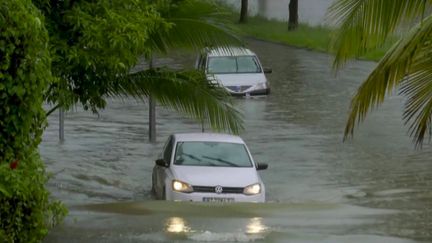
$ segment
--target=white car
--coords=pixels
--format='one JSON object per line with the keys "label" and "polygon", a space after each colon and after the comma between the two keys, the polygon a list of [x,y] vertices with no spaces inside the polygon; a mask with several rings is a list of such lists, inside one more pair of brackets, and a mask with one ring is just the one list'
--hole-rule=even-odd
{"label": "white car", "polygon": [[237,47],[233,47],[225,48],[219,47],[217,48],[205,49],[198,57],[196,63],[196,68],[205,72],[209,80],[213,80],[223,86],[230,94],[238,96],[266,95],[270,92],[270,88],[266,78],[265,73],[271,73],[271,69],[267,69],[263,68],[256,54],[247,48]]}
{"label": "white car", "polygon": [[169,137],[162,154],[160,158],[156,160],[152,176],[152,190],[158,199],[181,201],[218,202],[265,202],[265,189],[264,184],[257,172],[259,170],[267,169],[268,165],[263,163],[255,163],[245,143],[240,137],[226,134],[208,133],[186,133],[182,134],[174,134]]}

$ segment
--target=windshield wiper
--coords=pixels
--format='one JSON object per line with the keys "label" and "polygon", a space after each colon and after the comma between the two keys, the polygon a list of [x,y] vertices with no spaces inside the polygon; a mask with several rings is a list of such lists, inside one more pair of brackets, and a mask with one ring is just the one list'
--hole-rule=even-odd
{"label": "windshield wiper", "polygon": [[238,165],[229,161],[221,159],[222,158],[216,158],[208,156],[201,156],[204,158],[213,160],[223,163],[230,165],[234,167],[239,167]]}
{"label": "windshield wiper", "polygon": [[180,155],[184,155],[197,161],[201,162],[201,159],[191,154],[185,153],[183,153]]}

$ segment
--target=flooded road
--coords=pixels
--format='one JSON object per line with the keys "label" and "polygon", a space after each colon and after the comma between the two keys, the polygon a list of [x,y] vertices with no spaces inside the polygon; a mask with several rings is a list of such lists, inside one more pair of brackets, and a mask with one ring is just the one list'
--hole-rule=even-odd
{"label": "flooded road", "polygon": [[53,230],[44,242],[266,242],[432,242],[432,151],[429,145],[416,151],[401,120],[403,98],[391,96],[384,105],[370,115],[357,131],[354,140],[342,144],[342,136],[350,99],[353,93],[375,64],[368,62],[352,62],[336,76],[330,68],[332,58],[325,54],[274,44],[250,40],[249,46],[258,54],[264,66],[273,68],[273,73],[268,75],[272,91],[268,97],[235,100],[236,105],[244,114],[246,129],[241,135],[248,145],[256,161],[269,163],[269,169],[260,173],[266,185],[268,204],[236,204],[220,205],[155,201],[150,194],[152,167],[168,135],[174,132],[202,131],[200,124],[162,107],[158,107],[158,144],[148,144],[147,127],[148,113],[147,105],[133,100],[110,100],[106,110],[96,116],[79,108],[66,114],[65,143],[58,143],[58,118],[54,115],[48,119],[50,124],[44,135],[44,141],[40,146],[41,154],[53,176],[48,185],[54,196],[64,201],[70,207],[70,213],[63,225]]}

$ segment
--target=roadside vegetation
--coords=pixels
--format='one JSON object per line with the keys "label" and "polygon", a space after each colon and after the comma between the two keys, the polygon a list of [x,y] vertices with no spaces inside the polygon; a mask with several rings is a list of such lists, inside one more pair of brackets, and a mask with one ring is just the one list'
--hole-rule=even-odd
{"label": "roadside vegetation", "polygon": [[268,20],[262,17],[256,16],[254,17],[249,17],[247,23],[237,24],[236,26],[241,32],[241,34],[247,37],[253,37],[259,39],[281,43],[303,48],[326,52],[329,46],[331,33],[330,29],[320,26],[314,27],[301,23],[295,31],[288,31],[288,23],[276,20]]}
{"label": "roadside vegetation", "polygon": [[[0,6],[0,204],[0,242],[23,243],[41,242],[48,233],[49,229],[61,222],[67,211],[64,205],[51,197],[45,185],[49,177],[38,151],[44,129],[47,125],[47,116],[57,108],[68,109],[78,104],[93,112],[105,108],[107,98],[129,96],[141,101],[151,97],[159,103],[209,125],[216,130],[226,130],[236,134],[243,129],[242,116],[232,103],[232,99],[224,89],[208,82],[204,73],[193,70],[146,69],[131,74],[131,69],[137,65],[139,58],[144,57],[150,62],[152,54],[161,53],[165,54],[174,49],[200,49],[207,45],[240,45],[240,41],[223,23],[222,13],[215,12],[215,5],[197,0],[154,1],[150,0],[95,1],[33,0],[3,0]],[[45,111],[42,106],[46,101],[54,107],[51,111]]]}
{"label": "roadside vegetation", "polygon": [[[246,23],[238,24],[235,25],[244,37],[250,37],[273,42],[290,45],[295,47],[304,48],[316,51],[334,53],[330,48],[331,44],[331,39],[334,32],[331,28],[324,26],[311,26],[307,24],[300,23],[296,29],[289,31],[288,28],[288,23],[285,21],[273,20],[269,20],[259,16],[251,16]],[[375,50],[371,50],[358,58],[360,59],[377,61],[381,58],[394,42],[394,37]],[[233,22],[237,22],[238,16],[238,12],[232,12],[232,16],[231,18]]]}
{"label": "roadside vegetation", "polygon": [[42,107],[44,92],[53,78],[50,71],[50,59],[49,50],[46,44],[48,40],[48,32],[43,24],[43,17],[35,6],[29,0],[4,0],[0,7],[0,128],[0,242],[13,242],[17,243],[38,242],[42,240],[48,232],[48,230],[62,220],[67,211],[65,207],[59,202],[50,198],[49,193],[45,188],[48,176],[38,154],[38,146],[41,140],[43,129],[46,125],[45,112]]}

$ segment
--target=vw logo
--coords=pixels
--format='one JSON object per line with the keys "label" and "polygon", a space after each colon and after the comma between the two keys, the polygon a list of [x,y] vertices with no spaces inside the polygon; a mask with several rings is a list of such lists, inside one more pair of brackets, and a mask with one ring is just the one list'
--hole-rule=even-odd
{"label": "vw logo", "polygon": [[218,185],[215,187],[215,191],[218,195],[219,194],[223,192],[223,190],[222,186]]}

